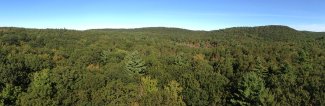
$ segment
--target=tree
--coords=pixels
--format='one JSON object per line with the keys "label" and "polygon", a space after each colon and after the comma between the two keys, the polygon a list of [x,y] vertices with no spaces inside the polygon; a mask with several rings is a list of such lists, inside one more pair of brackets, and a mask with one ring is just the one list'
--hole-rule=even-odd
{"label": "tree", "polygon": [[256,57],[255,60],[256,64],[255,62],[255,66],[254,66],[252,71],[256,72],[260,77],[265,78],[267,77],[268,73],[268,72],[267,68],[263,66],[263,61],[260,57]]}
{"label": "tree", "polygon": [[1,106],[10,105],[15,105],[15,103],[18,97],[19,93],[21,93],[21,88],[18,86],[14,86],[11,84],[6,84],[4,88],[0,93],[0,104]]}
{"label": "tree", "polygon": [[58,101],[54,101],[53,98],[56,92],[55,83],[53,82],[51,82],[49,72],[51,70],[45,69],[43,70],[35,73],[33,77],[32,84],[31,82],[29,89],[28,87],[27,93],[23,93],[20,98],[19,103],[19,104],[30,105],[57,105]]}
{"label": "tree", "polygon": [[144,93],[144,94],[148,94],[155,93],[158,91],[157,84],[157,80],[155,79],[151,79],[151,77],[149,76],[145,77],[142,77],[141,80],[141,85],[143,89]]}
{"label": "tree", "polygon": [[159,90],[157,86],[158,82],[157,79],[153,79],[149,76],[146,76],[141,78],[140,93],[141,98],[140,105],[148,106],[155,105],[161,105],[163,101],[162,93],[163,95],[163,93],[158,92]]}
{"label": "tree", "polygon": [[167,86],[164,87],[165,97],[164,97],[165,99],[164,104],[167,106],[185,106],[185,102],[182,100],[182,96],[179,94],[181,93],[183,89],[177,81],[173,80],[169,82]]}
{"label": "tree", "polygon": [[145,63],[140,57],[138,52],[136,51],[133,52],[127,55],[126,60],[125,68],[127,72],[128,72],[133,75],[140,75],[145,74],[146,68]]}
{"label": "tree", "polygon": [[118,106],[122,105],[123,106],[127,105],[136,104],[136,99],[138,94],[136,88],[137,90],[137,85],[133,83],[123,83],[123,82],[119,80],[115,80],[107,83],[107,85],[93,92],[91,92],[92,102],[93,105],[110,105],[114,106],[118,105]]}
{"label": "tree", "polygon": [[203,90],[200,88],[200,82],[194,78],[196,77],[191,73],[185,73],[179,77],[180,82],[184,89],[182,91],[182,95],[184,95],[184,98],[183,98],[187,105],[206,105],[208,104],[207,101],[208,100],[207,93]]}
{"label": "tree", "polygon": [[188,59],[186,59],[186,56],[185,58],[184,53],[181,53],[175,57],[175,59],[174,64],[180,66],[186,66],[190,63],[188,63]]}
{"label": "tree", "polygon": [[1,40],[2,39],[1,41],[6,44],[11,45],[19,45],[19,39],[18,35],[11,35],[5,34],[7,35],[2,36]]}
{"label": "tree", "polygon": [[263,79],[258,76],[255,72],[249,72],[245,74],[239,79],[236,86],[237,90],[238,91],[234,94],[234,98],[232,100],[231,98],[231,103],[239,105],[268,105],[272,104],[273,100],[273,95],[269,94],[268,90],[265,86]]}

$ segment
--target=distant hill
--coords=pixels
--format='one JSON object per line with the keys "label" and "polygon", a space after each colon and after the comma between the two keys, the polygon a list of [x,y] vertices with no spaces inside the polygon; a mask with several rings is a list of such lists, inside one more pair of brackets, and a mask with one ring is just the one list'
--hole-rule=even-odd
{"label": "distant hill", "polygon": [[249,27],[236,27],[223,29],[219,30],[215,30],[214,32],[221,33],[228,35],[242,35],[252,37],[260,37],[265,39],[280,40],[289,40],[295,37],[301,37],[305,35],[303,32],[299,31],[296,30],[287,26],[275,25],[269,25],[267,26]]}
{"label": "distant hill", "polygon": [[143,30],[152,31],[167,30],[171,31],[174,30],[178,30],[191,31],[191,30],[179,28],[171,27],[144,27],[140,28],[125,28],[117,29],[111,28],[97,29],[88,29],[91,30],[99,30],[103,31],[108,30],[106,31],[115,30]]}
{"label": "distant hill", "polygon": [[[199,30],[192,30],[174,27],[151,27],[133,28],[111,28],[93,29],[89,29],[84,31],[161,31],[182,31],[187,32],[185,31],[198,32],[232,32],[259,33],[295,33],[300,32],[309,33],[313,33],[324,34],[325,32],[321,32],[303,31],[299,31],[293,28],[287,26],[279,25],[268,25],[264,26],[248,27],[234,27],[216,30],[209,31]],[[8,29],[38,29],[36,28],[32,28],[14,27],[0,27],[1,30]],[[51,28],[46,28],[46,30],[63,30],[59,28],[58,29],[52,28]],[[66,30],[70,30],[71,29],[67,29],[63,28]]]}
{"label": "distant hill", "polygon": [[[92,29],[86,30],[84,31],[97,32],[104,32],[102,33],[110,32],[118,34],[119,33],[134,33],[141,34],[162,35],[177,36],[196,35],[214,35],[235,36],[244,36],[254,38],[267,40],[284,41],[293,40],[303,38],[303,39],[308,38],[319,38],[325,35],[325,32],[317,32],[303,31],[299,31],[287,26],[279,25],[265,25],[267,26],[245,27],[235,27],[216,30],[209,31],[193,30],[184,29],[180,28],[166,27],[145,27],[141,28],[119,29],[108,28],[102,29]],[[6,27],[0,27],[0,31],[19,30],[23,30],[27,29],[31,30],[35,30],[36,29],[28,28]],[[51,31],[60,30],[69,30],[67,29],[42,29],[45,30],[53,30]],[[75,30],[73,31],[77,31],[79,30]]]}

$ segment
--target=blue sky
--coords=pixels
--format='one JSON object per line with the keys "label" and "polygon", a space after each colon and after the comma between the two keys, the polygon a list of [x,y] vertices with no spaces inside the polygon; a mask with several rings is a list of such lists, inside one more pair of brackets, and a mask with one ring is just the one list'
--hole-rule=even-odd
{"label": "blue sky", "polygon": [[108,28],[126,28],[149,27],[176,27],[197,30],[213,30],[223,28],[239,26],[281,25],[286,25],[300,30],[319,31],[325,31],[325,0],[2,0],[0,3],[0,26],[28,27],[29,28],[60,28],[77,29]]}

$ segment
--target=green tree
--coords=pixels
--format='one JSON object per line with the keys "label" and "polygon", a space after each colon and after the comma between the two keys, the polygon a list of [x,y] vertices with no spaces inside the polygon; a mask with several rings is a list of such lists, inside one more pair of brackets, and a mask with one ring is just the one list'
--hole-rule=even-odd
{"label": "green tree", "polygon": [[255,60],[256,64],[255,62],[255,66],[254,66],[252,71],[256,72],[257,74],[263,78],[266,78],[268,74],[268,72],[267,68],[263,66],[264,61],[262,61],[264,60],[259,57],[256,57]]}
{"label": "green tree", "polygon": [[0,93],[0,106],[11,105],[15,105],[15,103],[17,99],[19,94],[22,92],[20,87],[18,86],[14,86],[11,84],[6,84],[5,86]]}
{"label": "green tree", "polygon": [[5,34],[7,35],[2,36],[1,41],[6,44],[11,45],[19,45],[19,36],[17,35],[11,35]]}
{"label": "green tree", "polygon": [[118,105],[118,106],[122,105],[122,106],[134,104],[138,104],[136,103],[138,92],[137,94],[138,89],[137,91],[138,86],[136,84],[132,83],[123,83],[123,82],[119,80],[114,80],[116,81],[111,81],[105,86],[93,92],[91,92],[92,96],[91,95],[92,99],[91,99],[93,103],[91,104],[96,105],[110,105],[114,106]]}
{"label": "green tree", "polygon": [[263,79],[258,76],[255,72],[250,72],[245,74],[239,79],[239,80],[236,86],[237,90],[238,91],[234,94],[234,98],[232,100],[231,98],[231,103],[239,105],[271,105],[273,101],[273,95],[269,94],[268,90],[265,86]]}
{"label": "green tree", "polygon": [[34,74],[32,82],[26,93],[24,93],[20,96],[19,103],[19,104],[28,105],[57,105],[58,102],[53,99],[55,95],[56,90],[54,82],[51,82],[49,72],[51,70],[45,69],[43,70]]}
{"label": "green tree", "polygon": [[190,63],[188,63],[188,58],[187,60],[184,54],[185,53],[181,53],[175,57],[175,59],[174,64],[180,66],[186,66]]}
{"label": "green tree", "polygon": [[146,68],[145,63],[141,58],[138,52],[136,51],[134,52],[133,52],[127,55],[126,60],[125,68],[127,72],[129,72],[134,75],[140,75],[145,74]]}

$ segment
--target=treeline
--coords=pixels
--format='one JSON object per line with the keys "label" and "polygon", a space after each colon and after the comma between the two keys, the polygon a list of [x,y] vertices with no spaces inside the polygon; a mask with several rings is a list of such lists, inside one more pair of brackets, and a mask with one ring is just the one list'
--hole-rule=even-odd
{"label": "treeline", "polygon": [[150,105],[162,105],[171,106],[192,105],[196,106],[215,105],[278,105],[283,106],[294,105],[313,105],[320,106],[325,105],[325,37],[325,33],[307,32],[298,31],[285,26],[263,26],[259,27],[240,27],[211,31],[195,31],[173,28],[150,28],[128,29],[98,29],[82,31],[59,29],[31,29],[6,27],[0,29],[0,105],[112,105]]}

